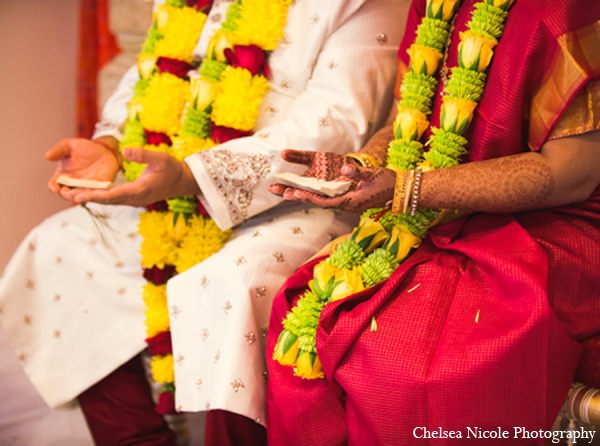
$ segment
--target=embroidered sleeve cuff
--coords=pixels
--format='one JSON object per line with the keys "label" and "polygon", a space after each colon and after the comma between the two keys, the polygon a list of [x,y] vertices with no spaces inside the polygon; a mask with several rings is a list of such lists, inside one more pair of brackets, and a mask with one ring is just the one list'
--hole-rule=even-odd
{"label": "embroidered sleeve cuff", "polygon": [[222,230],[228,229],[240,222],[234,222],[231,217],[226,203],[221,199],[221,195],[215,182],[211,181],[210,165],[206,164],[199,153],[186,157],[185,161],[190,168],[194,177],[198,184],[202,193],[198,198],[217,225]]}

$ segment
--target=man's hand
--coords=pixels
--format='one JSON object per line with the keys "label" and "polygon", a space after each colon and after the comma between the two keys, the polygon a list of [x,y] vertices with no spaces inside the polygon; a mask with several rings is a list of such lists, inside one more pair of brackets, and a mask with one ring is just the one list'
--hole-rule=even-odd
{"label": "man's hand", "polygon": [[50,161],[57,161],[58,165],[54,173],[47,184],[49,188],[52,192],[57,194],[68,191],[70,189],[56,183],[56,179],[61,175],[66,175],[73,178],[103,181],[113,181],[120,167],[117,158],[104,146],[88,139],[71,138],[63,140],[46,152],[45,157]]}
{"label": "man's hand", "polygon": [[364,168],[348,163],[346,157],[337,154],[318,152],[303,152],[287,150],[282,153],[282,157],[287,161],[308,165],[309,169],[302,175],[318,178],[329,181],[345,181],[350,180],[352,184],[350,190],[344,194],[334,197],[328,197],[301,189],[278,184],[270,185],[269,191],[288,200],[310,203],[323,208],[333,208],[346,211],[361,212],[369,208],[383,206],[393,197],[395,182],[395,172],[384,168]]}
{"label": "man's hand", "polygon": [[90,201],[105,204],[110,204],[136,206],[145,206],[165,199],[199,194],[200,190],[189,167],[185,162],[177,160],[166,153],[156,152],[140,149],[133,149],[129,148],[123,150],[122,156],[129,161],[147,165],[142,174],[135,181],[106,190],[72,188],[61,195],[77,204]]}

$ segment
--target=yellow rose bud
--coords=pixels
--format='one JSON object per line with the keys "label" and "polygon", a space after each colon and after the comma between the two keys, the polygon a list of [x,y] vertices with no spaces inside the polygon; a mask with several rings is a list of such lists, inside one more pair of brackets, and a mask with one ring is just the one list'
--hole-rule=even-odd
{"label": "yellow rose bud", "polygon": [[443,103],[441,113],[441,128],[447,131],[461,135],[468,127],[472,119],[474,110],[477,105],[475,102],[460,98],[452,98],[446,95],[443,99]]}
{"label": "yellow rose bud", "polygon": [[426,115],[417,109],[409,108],[399,108],[393,127],[394,127],[394,132],[396,139],[411,140],[418,141],[429,125],[429,122]]}
{"label": "yellow rose bud", "polygon": [[151,76],[155,69],[156,65],[156,60],[157,60],[155,56],[151,54],[139,54],[138,59],[137,66],[142,79],[147,79]]}
{"label": "yellow rose bud", "polygon": [[170,234],[175,240],[180,241],[184,238],[186,234],[188,229],[187,224],[185,217],[181,214],[176,214],[170,213],[166,216],[171,219],[171,224],[169,228]]}
{"label": "yellow rose bud", "polygon": [[390,236],[385,245],[386,250],[395,256],[398,261],[403,261],[408,255],[411,249],[415,249],[419,247],[422,239],[414,235],[403,225],[396,225],[392,230]]}
{"label": "yellow rose bud", "polygon": [[487,0],[487,3],[492,4],[492,5],[504,10],[508,10],[512,4],[513,4],[514,0]]}
{"label": "yellow rose bud", "polygon": [[199,77],[195,77],[191,79],[190,87],[191,89],[192,103],[195,108],[199,110],[206,110],[212,103],[220,90],[219,84],[215,82],[211,82]]}
{"label": "yellow rose bud", "polygon": [[156,25],[159,31],[165,28],[169,15],[169,10],[167,5],[159,5],[157,11],[156,9],[155,17]]}
{"label": "yellow rose bud", "polygon": [[321,363],[316,353],[311,352],[301,351],[297,359],[296,363],[296,367],[294,369],[294,375],[306,379],[316,379],[318,378],[323,379],[325,376],[322,367]]}
{"label": "yellow rose bud", "polygon": [[493,48],[496,46],[497,42],[493,40],[474,35],[468,32],[460,32],[461,40],[459,44],[459,65],[463,68],[481,72],[485,71],[490,63],[493,55]]}
{"label": "yellow rose bud", "polygon": [[441,20],[448,21],[453,17],[456,7],[460,0],[427,0],[427,17]]}
{"label": "yellow rose bud", "polygon": [[367,254],[373,251],[387,239],[388,235],[385,229],[380,223],[368,218],[361,218],[358,228],[356,228],[352,235],[351,240],[355,241],[363,250]]}
{"label": "yellow rose bud", "polygon": [[320,262],[314,269],[314,279],[309,282],[309,287],[319,298],[324,299],[329,298],[335,286],[342,280],[343,274],[342,270],[335,266],[325,262]]}
{"label": "yellow rose bud", "polygon": [[359,270],[356,266],[351,270],[342,270],[342,281],[334,289],[331,296],[331,301],[343,299],[351,295],[359,292],[365,289],[365,287],[361,278]]}
{"label": "yellow rose bud", "polygon": [[433,48],[428,47],[415,44],[412,44],[410,48],[407,51],[410,57],[410,67],[412,71],[419,73],[430,75],[434,75],[436,72],[440,62],[443,56],[442,53]]}
{"label": "yellow rose bud", "polygon": [[231,48],[232,46],[228,39],[226,34],[221,30],[219,30],[213,35],[208,44],[207,49],[207,57],[211,59],[215,59],[221,61],[225,61],[226,59],[223,52],[226,48]]}
{"label": "yellow rose bud", "polygon": [[134,121],[138,119],[139,115],[143,108],[142,102],[138,99],[134,99],[129,102],[127,106],[128,112],[128,120],[130,121]]}
{"label": "yellow rose bud", "polygon": [[279,336],[273,353],[273,359],[277,361],[282,365],[287,366],[294,366],[298,357],[299,349],[299,341],[296,335],[287,330],[283,330]]}

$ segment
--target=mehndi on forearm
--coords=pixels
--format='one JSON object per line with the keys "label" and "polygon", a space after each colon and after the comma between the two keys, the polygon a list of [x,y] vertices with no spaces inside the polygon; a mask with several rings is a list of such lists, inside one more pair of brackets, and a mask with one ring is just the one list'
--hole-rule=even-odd
{"label": "mehndi on forearm", "polygon": [[549,206],[556,184],[552,168],[544,158],[534,153],[525,154],[471,163],[424,173],[419,205],[423,207],[442,209],[456,209],[479,212],[504,213],[543,208]]}

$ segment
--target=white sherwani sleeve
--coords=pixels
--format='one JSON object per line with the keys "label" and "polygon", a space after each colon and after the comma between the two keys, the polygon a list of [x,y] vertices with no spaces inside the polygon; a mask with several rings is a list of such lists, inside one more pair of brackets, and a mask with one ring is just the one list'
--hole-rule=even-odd
{"label": "white sherwani sleeve", "polygon": [[127,117],[127,104],[133,98],[134,92],[134,87],[139,78],[138,70],[136,66],[132,66],[121,79],[118,84],[116,89],[108,99],[103,109],[100,121],[96,125],[92,140],[102,136],[111,136],[120,141],[122,137],[121,128]]}
{"label": "white sherwani sleeve", "polygon": [[[373,130],[383,124],[390,107],[392,95],[391,90],[396,64],[397,43],[400,37],[401,8],[392,4],[397,0],[322,2],[315,8],[315,2],[299,2],[291,7],[284,40],[271,56],[270,63],[272,73],[270,81],[271,90],[264,99],[257,127],[259,131],[253,136],[228,142],[214,149],[193,155],[186,159],[202,191],[201,200],[221,230],[229,228],[280,203],[281,199],[267,191],[267,185],[278,182],[272,177],[275,173],[287,171],[302,172],[304,166],[292,165],[281,160],[278,151],[285,148],[343,153],[359,150]],[[303,20],[295,18],[304,14]]]}

